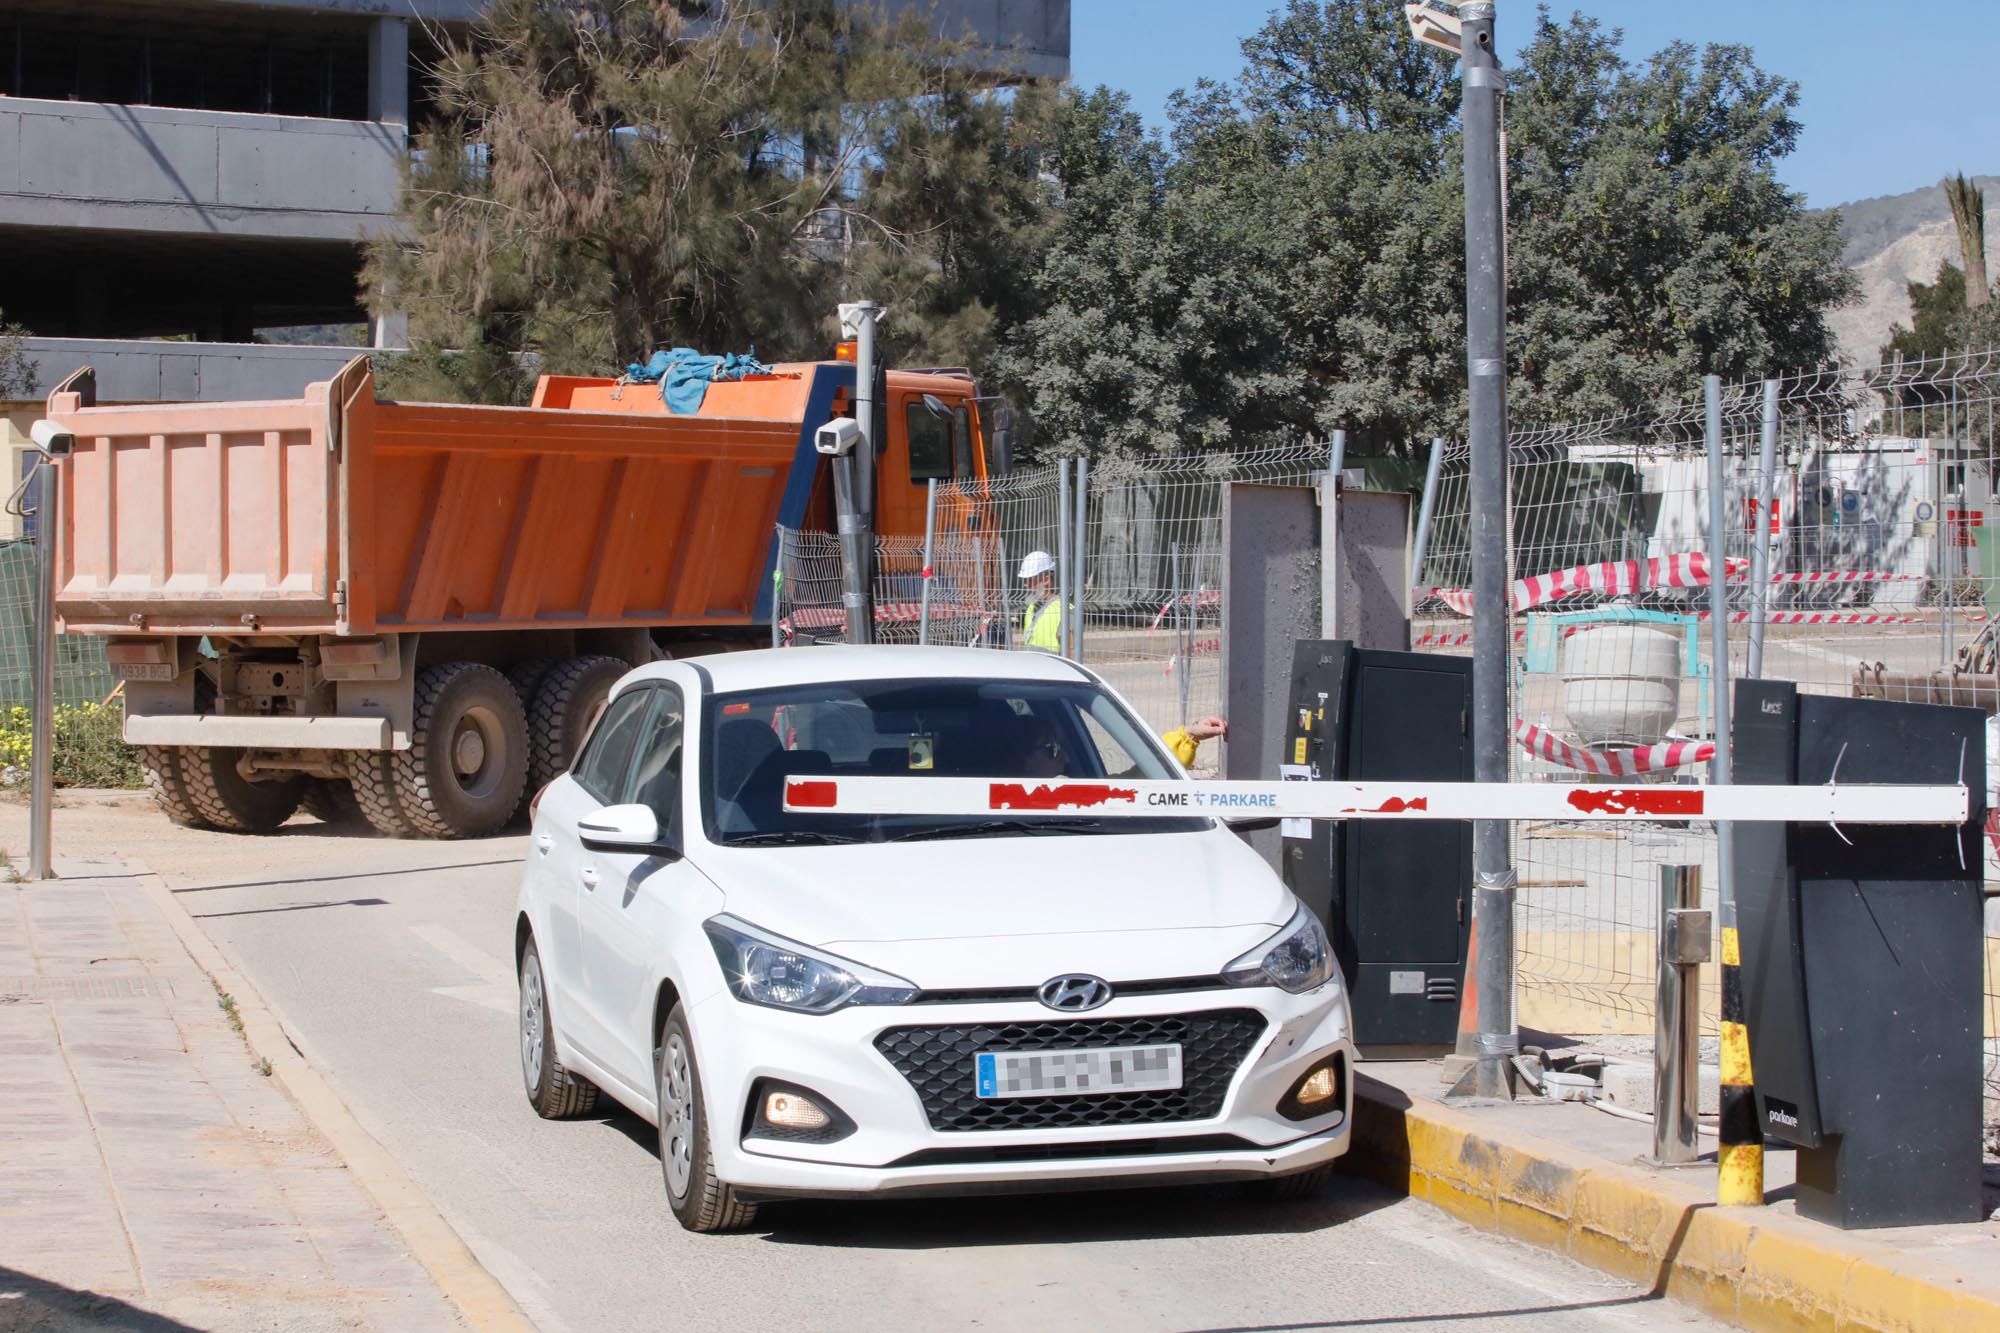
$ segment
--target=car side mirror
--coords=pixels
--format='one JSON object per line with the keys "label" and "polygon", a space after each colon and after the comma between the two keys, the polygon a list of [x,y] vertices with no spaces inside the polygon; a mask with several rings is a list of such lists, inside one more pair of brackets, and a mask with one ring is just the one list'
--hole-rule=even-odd
{"label": "car side mirror", "polygon": [[1245,818],[1229,819],[1225,821],[1228,828],[1236,832],[1254,832],[1278,827],[1282,820],[1278,817],[1247,817]]}
{"label": "car side mirror", "polygon": [[579,818],[577,825],[579,839],[585,849],[607,852],[641,853],[679,857],[681,851],[669,843],[660,827],[655,812],[647,805],[634,803],[607,807]]}

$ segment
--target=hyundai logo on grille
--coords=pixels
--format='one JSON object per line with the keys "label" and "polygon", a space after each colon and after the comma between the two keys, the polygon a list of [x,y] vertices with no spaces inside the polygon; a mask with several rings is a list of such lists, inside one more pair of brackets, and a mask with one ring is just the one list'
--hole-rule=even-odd
{"label": "hyundai logo on grille", "polygon": [[1083,1012],[1096,1009],[1108,1003],[1113,997],[1113,990],[1109,983],[1095,976],[1080,974],[1052,978],[1039,988],[1038,997],[1046,1007],[1063,1012]]}

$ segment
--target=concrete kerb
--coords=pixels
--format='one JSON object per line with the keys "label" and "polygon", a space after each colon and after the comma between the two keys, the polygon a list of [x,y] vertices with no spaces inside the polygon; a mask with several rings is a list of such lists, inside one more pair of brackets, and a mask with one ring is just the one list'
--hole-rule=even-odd
{"label": "concrete kerb", "polygon": [[250,981],[232,967],[160,878],[146,871],[140,880],[194,960],[222,992],[233,998],[252,1056],[268,1061],[272,1077],[279,1079],[307,1118],[327,1140],[429,1274],[474,1329],[495,1333],[529,1333],[534,1327],[494,1276],[479,1263],[466,1244],[399,1164],[357,1120],[327,1082],[309,1065]]}
{"label": "concrete kerb", "polygon": [[1989,1330],[2000,1328],[2000,1297],[1965,1290],[1956,1279],[1888,1246],[1835,1232],[1786,1213],[1719,1207],[1693,1189],[1508,1128],[1501,1130],[1438,1104],[1418,1103],[1387,1084],[1361,1074],[1356,1082],[1355,1131],[1346,1169],[1429,1202],[1479,1229],[1498,1231],[1679,1299],[1740,1327],[1763,1330]]}

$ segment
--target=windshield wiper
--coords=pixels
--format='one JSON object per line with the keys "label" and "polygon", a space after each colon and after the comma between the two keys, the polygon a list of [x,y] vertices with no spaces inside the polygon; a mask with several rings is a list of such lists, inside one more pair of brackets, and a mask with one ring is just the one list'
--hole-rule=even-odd
{"label": "windshield wiper", "polygon": [[971,824],[942,826],[912,830],[892,836],[886,841],[895,842],[980,837],[998,834],[1058,834],[1102,829],[1103,821],[1094,819],[1051,818],[1039,820],[1008,819],[983,821]]}
{"label": "windshield wiper", "polygon": [[782,830],[743,834],[722,839],[723,845],[749,847],[762,846],[853,844],[863,842],[861,838],[849,835],[812,830]]}

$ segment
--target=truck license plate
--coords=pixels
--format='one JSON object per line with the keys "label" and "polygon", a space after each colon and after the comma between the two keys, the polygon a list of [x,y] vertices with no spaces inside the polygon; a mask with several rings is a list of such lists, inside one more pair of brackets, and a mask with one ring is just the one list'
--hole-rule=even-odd
{"label": "truck license plate", "polygon": [[980,1052],[975,1055],[976,1094],[984,1100],[1036,1096],[1073,1096],[1176,1089],[1182,1087],[1182,1047],[1177,1043],[1142,1046],[1059,1050]]}
{"label": "truck license plate", "polygon": [[169,662],[155,663],[132,662],[114,664],[114,674],[120,679],[138,681],[173,681],[178,673],[176,663]]}

